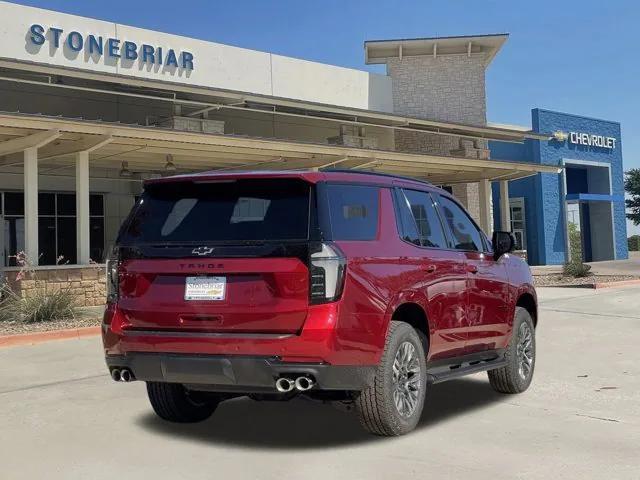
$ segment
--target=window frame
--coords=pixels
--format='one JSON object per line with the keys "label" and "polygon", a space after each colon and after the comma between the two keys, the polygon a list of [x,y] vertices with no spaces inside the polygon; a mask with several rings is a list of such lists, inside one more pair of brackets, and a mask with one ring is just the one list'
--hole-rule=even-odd
{"label": "window frame", "polygon": [[[445,235],[449,244],[449,249],[457,252],[476,253],[482,253],[489,254],[493,253],[490,243],[486,237],[486,235],[467,211],[454,197],[436,192],[431,192],[434,203],[440,216],[441,221],[444,225]],[[459,249],[455,248],[454,238],[449,225],[445,220],[445,218],[440,201],[442,197],[446,198],[459,207],[463,213],[469,220],[477,231],[482,245],[480,250]]]}

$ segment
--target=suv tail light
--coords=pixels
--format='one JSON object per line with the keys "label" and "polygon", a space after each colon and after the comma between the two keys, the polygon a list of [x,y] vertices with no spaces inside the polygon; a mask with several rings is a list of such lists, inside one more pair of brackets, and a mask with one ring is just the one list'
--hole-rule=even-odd
{"label": "suv tail light", "polygon": [[344,287],[346,264],[346,258],[340,249],[334,244],[326,243],[322,243],[319,251],[311,254],[310,259],[310,303],[315,304],[325,303],[334,301],[340,298]]}
{"label": "suv tail light", "polygon": [[119,267],[120,261],[118,251],[115,247],[106,262],[106,285],[107,303],[112,303],[117,301],[119,296]]}

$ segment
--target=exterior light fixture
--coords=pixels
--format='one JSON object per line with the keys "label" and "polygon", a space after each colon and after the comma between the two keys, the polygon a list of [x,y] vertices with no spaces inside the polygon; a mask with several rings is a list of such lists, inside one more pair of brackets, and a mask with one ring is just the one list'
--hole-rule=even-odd
{"label": "exterior light fixture", "polygon": [[132,173],[131,170],[129,170],[127,161],[122,161],[121,168],[120,173],[119,171],[119,176],[124,178],[128,178],[132,177]]}
{"label": "exterior light fixture", "polygon": [[563,142],[567,140],[568,136],[568,134],[564,132],[557,130],[559,131],[555,131],[552,136],[553,136],[554,139],[559,142]]}
{"label": "exterior light fixture", "polygon": [[164,168],[165,172],[175,172],[177,168],[176,169],[176,165],[173,162],[173,156],[169,153],[166,157],[166,163]]}

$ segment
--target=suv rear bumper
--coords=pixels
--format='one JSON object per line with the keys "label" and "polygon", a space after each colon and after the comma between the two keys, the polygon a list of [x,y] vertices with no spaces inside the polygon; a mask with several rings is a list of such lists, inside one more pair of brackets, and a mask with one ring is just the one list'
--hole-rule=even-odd
{"label": "suv rear bumper", "polygon": [[275,381],[282,376],[293,378],[302,375],[314,377],[317,386],[313,389],[326,390],[359,391],[369,385],[374,379],[376,366],[353,366],[284,362],[275,357],[200,355],[161,353],[140,353],[132,352],[124,355],[106,355],[106,363],[110,370],[128,368],[136,380],[176,383],[198,387],[209,390],[229,392],[275,392]]}

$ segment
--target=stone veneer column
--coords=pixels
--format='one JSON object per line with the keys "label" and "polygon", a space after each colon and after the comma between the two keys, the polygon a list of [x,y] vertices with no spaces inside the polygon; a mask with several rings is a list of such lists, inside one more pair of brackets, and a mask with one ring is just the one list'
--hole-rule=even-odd
{"label": "stone veneer column", "polygon": [[[426,55],[387,59],[387,74],[393,78],[393,91],[394,113],[428,119],[486,126],[485,55]],[[395,150],[448,155],[464,156],[478,158],[482,151],[486,157],[487,142],[482,140],[472,141],[451,136],[395,131]],[[461,184],[453,186],[453,192],[468,209],[471,215],[478,221],[480,215],[478,189],[478,184]],[[472,148],[467,148],[470,141]]]}

